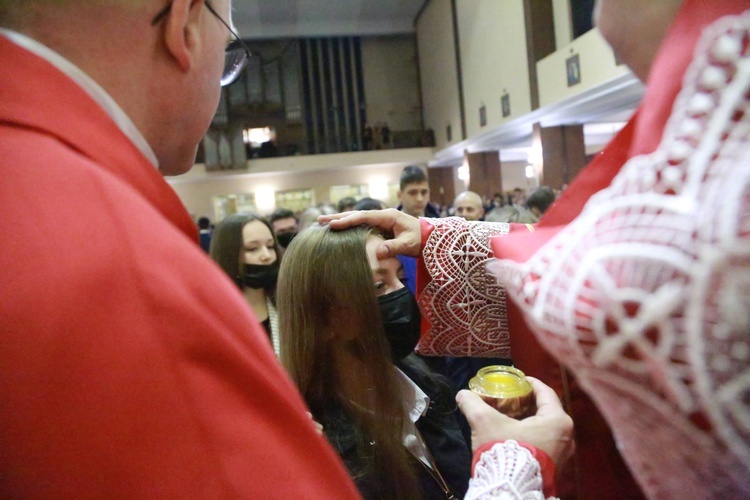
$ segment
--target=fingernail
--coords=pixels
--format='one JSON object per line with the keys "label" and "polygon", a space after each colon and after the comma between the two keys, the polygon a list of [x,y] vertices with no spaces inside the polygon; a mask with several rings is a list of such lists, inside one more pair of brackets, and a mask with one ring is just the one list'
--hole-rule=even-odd
{"label": "fingernail", "polygon": [[463,389],[456,394],[456,399],[455,397],[456,402],[460,404],[463,398],[464,398],[463,391]]}

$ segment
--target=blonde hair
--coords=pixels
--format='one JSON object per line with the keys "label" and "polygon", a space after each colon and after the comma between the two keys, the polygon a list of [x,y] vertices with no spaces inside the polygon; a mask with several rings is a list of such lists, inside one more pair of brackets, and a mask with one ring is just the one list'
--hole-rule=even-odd
{"label": "blonde hair", "polygon": [[387,497],[404,498],[413,496],[418,490],[407,452],[402,443],[404,424],[407,417],[397,372],[393,367],[388,344],[384,334],[364,244],[371,230],[361,227],[343,231],[331,231],[328,227],[315,224],[298,234],[287,249],[278,280],[277,297],[280,326],[280,358],[314,415],[332,407],[340,408],[354,420],[363,437],[357,444],[358,456],[367,458]]}

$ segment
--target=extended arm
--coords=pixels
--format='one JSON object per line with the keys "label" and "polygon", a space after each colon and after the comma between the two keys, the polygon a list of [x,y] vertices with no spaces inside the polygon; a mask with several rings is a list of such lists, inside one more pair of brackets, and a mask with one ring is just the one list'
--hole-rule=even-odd
{"label": "extended arm", "polygon": [[393,234],[395,238],[384,241],[377,251],[380,258],[399,254],[419,256],[418,273],[418,298],[424,321],[422,335],[417,350],[420,354],[436,356],[462,356],[511,357],[506,306],[505,290],[487,270],[485,265],[494,258],[490,245],[491,238],[507,234],[512,226],[503,223],[469,222],[459,218],[432,219],[428,218],[417,219],[394,209],[379,211],[360,211],[320,217],[319,222],[328,222],[333,229],[342,229],[362,224],[373,226]]}

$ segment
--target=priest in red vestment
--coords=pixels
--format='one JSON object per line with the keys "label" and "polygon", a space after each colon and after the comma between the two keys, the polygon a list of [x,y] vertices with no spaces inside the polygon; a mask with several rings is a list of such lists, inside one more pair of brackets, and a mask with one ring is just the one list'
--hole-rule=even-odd
{"label": "priest in red vestment", "polygon": [[394,232],[396,238],[381,246],[382,255],[397,253],[421,254],[418,286],[425,327],[418,349],[426,355],[473,355],[511,353],[516,366],[557,389],[575,422],[577,447],[571,484],[560,483],[560,493],[577,493],[580,498],[629,498],[636,495],[620,459],[620,452],[643,493],[652,498],[737,498],[750,496],[750,370],[750,307],[750,231],[748,223],[750,200],[750,118],[747,113],[750,90],[750,0],[670,0],[665,2],[601,0],[597,3],[599,27],[620,58],[648,83],[645,99],[631,122],[577,178],[535,227],[467,222],[456,219],[411,219],[397,212],[371,212],[324,218],[337,228],[366,222]]}
{"label": "priest in red vestment", "polygon": [[199,247],[195,225],[162,174],[178,174],[193,166],[196,148],[217,106],[222,76],[225,46],[231,38],[229,0],[200,1],[0,1],[0,210],[5,220],[2,245],[3,275],[0,297],[0,497],[9,498],[358,498],[358,493],[335,452],[316,430],[296,389],[278,363],[262,330],[234,285]]}

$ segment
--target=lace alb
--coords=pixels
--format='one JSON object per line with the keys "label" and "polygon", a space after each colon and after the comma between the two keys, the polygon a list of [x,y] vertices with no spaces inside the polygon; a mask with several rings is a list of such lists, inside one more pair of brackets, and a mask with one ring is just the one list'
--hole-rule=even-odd
{"label": "lace alb", "polygon": [[468,490],[464,498],[466,500],[482,499],[533,500],[543,500],[544,496],[542,492],[543,481],[539,464],[529,450],[519,445],[516,441],[510,440],[494,445],[482,454],[474,469],[474,474],[470,481]]}
{"label": "lace alb", "polygon": [[591,198],[580,215],[523,265],[508,261],[493,262],[490,267],[525,313],[541,342],[571,369],[610,422],[624,457],[647,494],[653,498],[750,498],[750,113],[750,13],[721,19],[704,33],[658,150],[629,160],[609,187]]}
{"label": "lace alb", "polygon": [[[652,498],[750,498],[750,113],[750,13],[720,19],[704,32],[658,149],[652,154],[634,157],[623,166],[611,185],[591,198],[580,215],[523,264],[495,260],[487,266],[507,288],[507,294],[518,303],[542,345],[570,368],[611,424],[620,449],[646,494]],[[470,347],[492,339],[504,347],[508,332],[504,319],[503,287],[466,286],[461,280],[487,284],[480,270],[490,255],[482,228],[459,220],[436,221],[433,236],[425,243],[425,264],[437,280],[421,299],[433,329],[427,339],[437,352],[468,352]],[[465,342],[456,329],[468,327],[470,334]],[[473,316],[490,310],[489,319]]]}
{"label": "lace alb", "polygon": [[467,222],[462,218],[430,219],[435,228],[426,242],[423,260],[431,279],[419,297],[420,309],[430,325],[430,329],[422,333],[416,352],[425,355],[456,356],[511,357],[504,287],[497,284],[497,280],[486,272],[486,266],[493,258],[489,243],[491,237],[508,233],[509,224]]}

